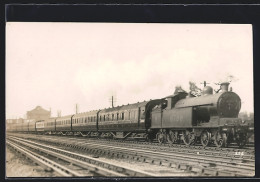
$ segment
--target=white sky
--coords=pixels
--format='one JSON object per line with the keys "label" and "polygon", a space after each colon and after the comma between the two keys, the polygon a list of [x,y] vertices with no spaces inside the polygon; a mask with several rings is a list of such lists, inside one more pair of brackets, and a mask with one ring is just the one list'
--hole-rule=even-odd
{"label": "white sky", "polygon": [[229,74],[234,76],[238,79],[231,83],[234,92],[238,93],[242,100],[242,111],[253,112],[253,82],[252,25],[196,24],[152,24],[143,23],[139,24],[121,23],[35,23],[7,22],[6,27],[6,118],[24,117],[26,111],[31,110],[39,105],[48,110],[52,108],[52,116],[57,116],[57,110],[61,110],[62,115],[75,113],[75,104],[78,103],[80,112],[96,109],[101,109],[110,106],[109,97],[113,92],[117,99],[116,106],[145,100],[161,98],[173,93],[176,85],[180,85],[189,92],[189,81],[195,81],[199,87],[203,89],[202,81],[207,80],[214,89],[219,88],[214,83],[225,80]]}

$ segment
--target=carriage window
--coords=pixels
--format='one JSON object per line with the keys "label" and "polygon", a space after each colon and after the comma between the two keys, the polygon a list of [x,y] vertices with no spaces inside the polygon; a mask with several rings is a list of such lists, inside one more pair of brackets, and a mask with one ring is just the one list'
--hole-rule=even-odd
{"label": "carriage window", "polygon": [[124,120],[124,113],[122,113],[122,120]]}
{"label": "carriage window", "polygon": [[96,121],[96,117],[94,115],[93,120],[94,123]]}
{"label": "carriage window", "polygon": [[102,119],[101,115],[99,120],[102,121],[101,117]]}
{"label": "carriage window", "polygon": [[117,113],[117,121],[119,118],[119,113]]}
{"label": "carriage window", "polygon": [[103,117],[103,118],[105,122],[105,114]]}
{"label": "carriage window", "polygon": [[114,114],[112,114],[112,122],[114,119]]}
{"label": "carriage window", "polygon": [[107,116],[107,117],[108,122],[110,118],[109,117],[109,113]]}

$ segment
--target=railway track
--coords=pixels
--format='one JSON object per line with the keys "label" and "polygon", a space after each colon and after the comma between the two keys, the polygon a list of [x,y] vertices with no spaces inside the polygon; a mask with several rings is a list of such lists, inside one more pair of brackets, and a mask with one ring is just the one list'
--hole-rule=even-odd
{"label": "railway track", "polygon": [[[51,142],[52,143],[57,145],[61,145],[97,155],[124,159],[128,160],[132,160],[159,165],[186,170],[195,173],[199,175],[222,176],[254,176],[254,159],[253,155],[247,154],[246,151],[237,150],[233,151],[232,156],[230,151],[216,151],[208,150],[210,151],[196,150],[187,150],[187,148],[179,148],[172,151],[167,150],[167,147],[157,147],[152,150],[148,150],[139,145],[133,145],[129,147],[122,146],[118,145],[112,145],[90,141],[83,138],[69,138],[59,137],[55,139],[55,137],[48,137],[38,136],[37,139],[47,143]],[[236,152],[240,152],[240,155],[236,155],[235,151]],[[246,154],[241,155],[243,151]]]}
{"label": "railway track", "polygon": [[[244,149],[234,148],[223,148],[211,147],[193,146],[189,146],[178,144],[163,144],[146,142],[117,140],[105,139],[100,140],[88,138],[88,141],[91,141],[105,144],[108,143],[118,146],[135,147],[150,150],[158,150],[176,152],[180,151],[183,152],[198,154],[203,154],[207,155],[207,154],[227,156],[234,158],[239,158],[250,159],[254,160],[255,158],[255,152],[253,147],[248,148]],[[81,139],[75,138],[79,140]],[[85,140],[87,139],[83,139],[81,140]]]}
{"label": "railway track", "polygon": [[8,137],[6,144],[11,147],[15,150],[28,158],[34,162],[42,166],[49,171],[53,170],[60,174],[61,176],[72,177],[95,176],[117,176],[121,177],[132,176],[155,176],[151,173],[149,173],[142,171],[140,171],[122,166],[117,165],[98,159],[94,159],[90,157],[76,153],[60,149],[56,147],[46,145],[38,143],[15,137]]}

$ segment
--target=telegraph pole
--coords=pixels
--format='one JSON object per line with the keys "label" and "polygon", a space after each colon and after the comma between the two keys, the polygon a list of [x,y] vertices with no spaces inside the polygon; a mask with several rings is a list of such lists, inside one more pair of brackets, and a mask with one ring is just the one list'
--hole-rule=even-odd
{"label": "telegraph pole", "polygon": [[77,103],[75,107],[76,111],[76,114],[78,114],[78,110],[79,108]]}
{"label": "telegraph pole", "polygon": [[113,94],[109,100],[109,102],[111,102],[112,109],[114,107],[114,103],[116,103],[116,98],[114,98]]}

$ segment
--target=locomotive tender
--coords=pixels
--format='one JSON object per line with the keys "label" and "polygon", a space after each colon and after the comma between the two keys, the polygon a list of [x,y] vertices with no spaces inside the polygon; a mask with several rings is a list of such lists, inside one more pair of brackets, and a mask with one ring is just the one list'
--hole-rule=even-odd
{"label": "locomotive tender", "polygon": [[196,97],[191,94],[184,91],[179,91],[174,94],[161,99],[147,101],[115,107],[87,112],[55,118],[50,118],[45,121],[33,121],[28,123],[16,124],[8,127],[8,131],[41,133],[50,134],[66,134],[119,139],[144,139],[150,141],[155,139],[162,143],[166,142],[171,143],[178,143],[183,141],[187,145],[191,145],[200,142],[204,147],[214,143],[218,147],[227,147],[229,143],[236,142],[239,147],[243,147],[247,142],[250,133],[254,129],[237,117],[241,107],[241,100],[237,94],[228,90],[229,83],[221,83],[221,92],[213,94],[213,90],[210,86],[205,86],[200,97]]}

